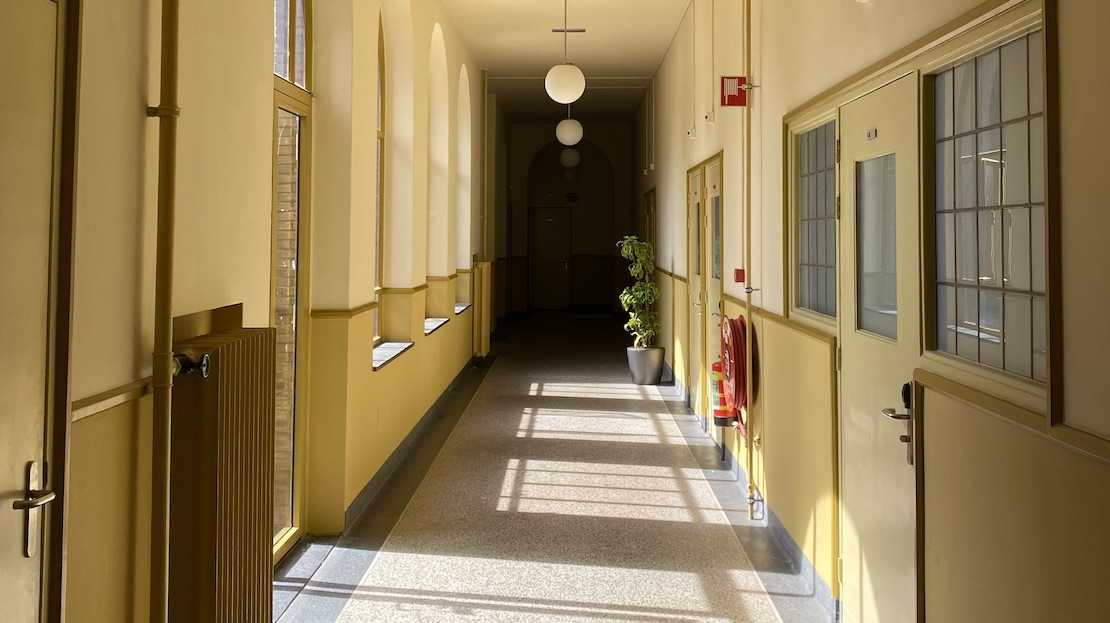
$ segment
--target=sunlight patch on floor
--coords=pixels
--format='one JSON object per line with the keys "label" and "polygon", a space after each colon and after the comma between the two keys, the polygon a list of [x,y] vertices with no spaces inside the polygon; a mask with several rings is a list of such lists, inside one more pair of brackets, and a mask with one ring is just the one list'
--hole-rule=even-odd
{"label": "sunlight patch on floor", "polygon": [[654,466],[621,465],[509,459],[497,504],[498,511],[606,518],[728,525],[728,520],[699,474],[683,474],[684,470]]}
{"label": "sunlight patch on floor", "polygon": [[610,399],[639,400],[657,400],[657,394],[653,388],[629,383],[586,383],[582,382],[572,383],[546,382],[540,383],[535,382],[530,385],[529,396],[581,398]]}

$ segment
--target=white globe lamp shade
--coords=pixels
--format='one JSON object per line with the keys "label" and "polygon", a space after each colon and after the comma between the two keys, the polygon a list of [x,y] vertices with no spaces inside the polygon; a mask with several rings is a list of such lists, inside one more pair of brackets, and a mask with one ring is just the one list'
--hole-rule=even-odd
{"label": "white globe lamp shade", "polygon": [[545,79],[545,87],[548,94],[553,100],[561,104],[569,104],[578,100],[584,92],[585,86],[585,77],[581,70],[574,65],[568,63],[554,66],[548,73]]}
{"label": "white globe lamp shade", "polygon": [[563,149],[560,154],[559,158],[562,165],[567,168],[574,168],[580,163],[581,157],[579,151],[573,148]]}
{"label": "white globe lamp shade", "polygon": [[556,129],[556,136],[560,143],[567,146],[572,146],[578,144],[583,137],[583,128],[580,122],[574,119],[567,118],[559,122]]}

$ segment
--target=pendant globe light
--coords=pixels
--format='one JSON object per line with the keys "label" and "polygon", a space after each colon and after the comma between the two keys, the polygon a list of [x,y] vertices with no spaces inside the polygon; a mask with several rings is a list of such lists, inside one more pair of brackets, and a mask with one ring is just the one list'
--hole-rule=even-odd
{"label": "pendant globe light", "polygon": [[555,101],[561,104],[570,104],[578,100],[584,92],[585,86],[585,77],[580,69],[567,61],[567,0],[564,0],[564,27],[562,31],[564,35],[564,63],[553,67],[547,74],[545,80],[545,88],[549,96]]}
{"label": "pendant globe light", "polygon": [[568,104],[568,118],[560,121],[556,128],[556,136],[560,143],[566,146],[573,146],[580,142],[583,137],[583,128],[580,122],[572,118],[570,112],[570,107]]}
{"label": "pendant globe light", "polygon": [[571,169],[577,166],[581,160],[581,156],[577,149],[568,148],[561,151],[559,158],[560,162],[566,168]]}

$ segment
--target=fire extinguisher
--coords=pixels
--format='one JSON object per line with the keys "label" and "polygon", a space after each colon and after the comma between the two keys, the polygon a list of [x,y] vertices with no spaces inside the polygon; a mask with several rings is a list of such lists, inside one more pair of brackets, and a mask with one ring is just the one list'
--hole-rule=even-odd
{"label": "fire extinguisher", "polygon": [[724,388],[724,382],[723,365],[722,361],[718,361],[711,364],[710,401],[713,411],[714,425],[722,427],[727,427],[732,425],[732,421],[735,417],[735,412],[727,407]]}

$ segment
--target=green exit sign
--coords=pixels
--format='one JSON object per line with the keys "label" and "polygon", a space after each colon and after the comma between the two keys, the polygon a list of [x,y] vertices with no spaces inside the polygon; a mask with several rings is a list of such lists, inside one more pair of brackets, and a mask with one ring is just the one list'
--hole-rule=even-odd
{"label": "green exit sign", "polygon": [[576,193],[567,193],[566,196],[566,201],[572,203],[577,202],[578,200],[578,194]]}

